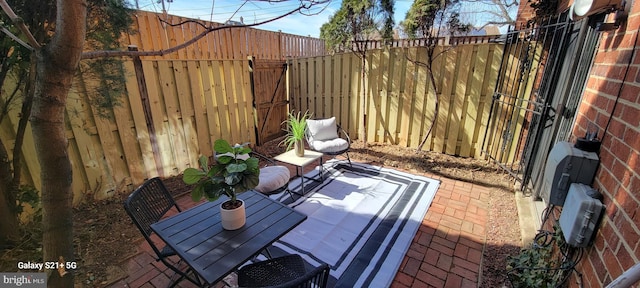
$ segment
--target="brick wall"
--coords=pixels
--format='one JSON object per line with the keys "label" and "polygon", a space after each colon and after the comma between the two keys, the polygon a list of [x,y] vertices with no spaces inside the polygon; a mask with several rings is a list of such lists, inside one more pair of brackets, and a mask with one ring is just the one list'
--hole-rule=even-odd
{"label": "brick wall", "polygon": [[[640,26],[640,0],[632,1],[628,21],[617,30],[601,33],[601,40],[578,113],[573,131],[574,138],[584,136],[588,127],[598,128],[598,137],[604,141],[599,155],[601,161],[593,187],[603,194],[606,211],[593,245],[587,248],[584,256],[576,268],[583,276],[578,278],[575,273],[569,283],[570,287],[590,287],[603,287],[636,263],[640,262],[640,39],[638,39],[638,30]],[[524,23],[533,16],[526,0],[522,0],[517,22]]]}
{"label": "brick wall", "polygon": [[[640,41],[638,37],[638,27],[640,27],[640,1],[634,1],[627,23],[617,30],[609,32],[602,32],[599,46],[579,110],[573,132],[573,136],[583,136],[590,124],[598,128],[598,135],[603,141],[600,155],[601,163],[593,186],[603,194],[606,212],[593,246],[588,248],[585,256],[576,269],[582,273],[583,287],[603,287],[640,260],[640,88]],[[573,287],[577,281],[571,281]]]}
{"label": "brick wall", "polygon": [[518,8],[518,12],[516,20],[515,28],[519,30],[520,29],[527,26],[527,22],[535,17],[535,10],[531,7],[528,5],[528,1],[526,0],[521,0]]}

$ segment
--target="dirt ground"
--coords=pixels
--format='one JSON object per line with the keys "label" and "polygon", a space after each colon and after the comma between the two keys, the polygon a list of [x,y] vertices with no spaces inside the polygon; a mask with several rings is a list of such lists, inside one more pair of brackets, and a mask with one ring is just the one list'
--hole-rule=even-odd
{"label": "dirt ground", "polygon": [[[349,153],[354,161],[395,168],[409,172],[426,172],[490,187],[491,193],[490,214],[487,235],[487,243],[482,264],[483,269],[481,287],[496,287],[509,286],[505,277],[506,257],[517,253],[521,244],[519,225],[513,220],[517,212],[511,181],[498,167],[486,161],[450,156],[395,146],[369,143],[365,150],[361,142],[354,142]],[[143,238],[124,211],[122,204],[127,195],[119,195],[109,200],[83,204],[74,210],[74,224],[76,259],[77,264],[76,277],[77,286],[94,287],[102,287],[123,277],[118,266],[124,266],[128,259],[136,254],[136,246]],[[0,271],[16,271],[16,261],[40,261],[41,255],[40,241],[41,233],[34,229],[25,238],[21,245],[14,249],[1,252]],[[179,177],[164,180],[170,191],[177,195],[188,193],[190,188],[182,183]],[[273,141],[269,144],[255,149],[268,156],[275,156],[284,149],[277,146],[278,141]]]}

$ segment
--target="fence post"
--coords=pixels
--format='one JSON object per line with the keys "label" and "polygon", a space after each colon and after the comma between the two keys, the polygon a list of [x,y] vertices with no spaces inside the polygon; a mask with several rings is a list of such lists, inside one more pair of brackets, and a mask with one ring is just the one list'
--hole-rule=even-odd
{"label": "fence post", "polygon": [[[140,98],[142,104],[145,120],[149,135],[149,140],[150,140],[153,153],[153,157],[156,164],[156,170],[159,176],[164,176],[162,162],[160,156],[158,144],[156,138],[155,128],[153,124],[146,82],[141,60],[139,56],[133,56],[133,62],[136,80],[137,81]],[[139,51],[136,45],[128,45],[128,51]]]}

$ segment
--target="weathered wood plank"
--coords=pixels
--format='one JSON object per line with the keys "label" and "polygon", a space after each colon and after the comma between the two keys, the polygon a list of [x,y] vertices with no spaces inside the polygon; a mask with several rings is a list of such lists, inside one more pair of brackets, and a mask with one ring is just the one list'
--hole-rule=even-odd
{"label": "weathered wood plank", "polygon": [[[184,61],[173,61],[173,67],[177,92],[177,98],[179,106],[183,135],[185,140],[186,159],[180,160],[184,162],[186,167],[197,167],[197,159],[199,155],[198,137],[196,128],[194,104],[192,96],[192,92],[189,81],[189,71],[186,66],[188,64]],[[197,74],[193,74],[192,76],[197,76]]]}
{"label": "weathered wood plank", "polygon": [[477,141],[477,127],[481,125],[478,120],[479,112],[479,102],[481,95],[481,90],[483,83],[485,67],[487,63],[488,51],[488,46],[473,46],[474,50],[472,56],[470,81],[469,80],[470,85],[468,90],[464,117],[464,124],[460,152],[461,156],[473,157],[472,147]]}
{"label": "weathered wood plank", "polygon": [[[459,155],[458,144],[462,134],[466,134],[466,131],[460,131],[460,127],[463,127],[465,103],[467,94],[469,74],[472,67],[469,63],[473,47],[469,45],[459,45],[456,49],[456,65],[454,83],[450,102],[451,104],[449,122],[448,137],[446,145],[446,153],[450,155]],[[460,155],[464,157],[468,155]]]}
{"label": "weathered wood plank", "polygon": [[[432,109],[428,111],[427,105],[429,92],[429,87],[431,87],[429,76],[429,71],[425,65],[417,65],[416,70],[416,81],[422,85],[416,84],[415,95],[412,101],[412,108],[411,119],[412,119],[410,140],[411,146],[417,148],[422,141],[424,136],[423,132],[426,128],[423,127],[430,124],[425,123],[431,121],[433,113]],[[427,51],[425,48],[414,48],[416,49],[414,61],[418,59],[426,59]],[[425,144],[428,148],[431,144]]]}
{"label": "weathered wood plank", "polygon": [[447,133],[447,129],[451,103],[453,87],[455,84],[456,54],[456,50],[448,50],[438,58],[442,58],[444,63],[441,71],[439,75],[436,79],[442,79],[442,86],[440,96],[438,116],[436,121],[436,125],[433,130],[435,139],[434,144],[433,151],[443,153],[445,153],[445,144],[447,139],[452,136]]}
{"label": "weathered wood plank", "polygon": [[210,89],[210,87],[205,87],[205,80],[202,79],[207,72],[201,71],[208,67],[201,65],[207,65],[205,61],[187,61],[187,69],[189,76],[190,92],[191,100],[193,103],[194,115],[199,155],[213,155],[211,137],[208,118],[206,110],[209,104],[205,97],[205,92],[207,88]]}
{"label": "weathered wood plank", "polygon": [[388,130],[391,138],[389,143],[396,145],[400,143],[399,139],[401,119],[402,113],[401,109],[402,101],[400,94],[404,92],[404,79],[406,72],[406,59],[401,55],[402,51],[399,49],[390,49],[390,67],[392,68],[390,72],[392,81],[391,81],[387,113],[388,121]]}
{"label": "weathered wood plank", "polygon": [[380,78],[383,73],[381,71],[384,64],[383,62],[382,51],[378,50],[367,55],[369,69],[369,73],[367,75],[369,85],[366,86],[367,90],[366,106],[367,116],[367,142],[374,142],[379,141],[377,135],[380,116],[378,113],[380,95],[379,91],[383,86]]}
{"label": "weathered wood plank", "polygon": [[[155,153],[159,153],[162,167],[159,172],[161,177],[165,177],[172,176],[171,171],[175,165],[168,132],[168,128],[166,125],[166,119],[164,98],[162,97],[160,87],[159,77],[158,61],[143,61],[142,63],[146,79],[148,95],[148,101],[151,113],[152,123],[155,133],[155,139],[158,150],[154,149]],[[153,144],[153,137],[152,139],[152,146]]]}
{"label": "weathered wood plank", "polygon": [[415,99],[415,90],[417,75],[417,67],[414,62],[416,58],[417,48],[403,48],[401,54],[404,59],[406,69],[402,69],[407,72],[404,77],[404,90],[400,92],[401,105],[399,103],[399,108],[401,109],[399,117],[400,128],[399,137],[399,145],[406,147],[411,147],[415,144],[410,139],[410,132],[413,127],[413,123],[411,115],[413,115],[413,110],[414,106],[413,99]]}
{"label": "weathered wood plank", "polygon": [[210,61],[211,65],[211,73],[213,88],[213,96],[215,111],[215,118],[219,124],[220,130],[220,134],[218,134],[216,138],[224,138],[229,141],[233,141],[233,137],[230,126],[230,117],[228,111],[229,107],[226,101],[226,90],[223,66],[220,61]]}
{"label": "weathered wood plank", "polygon": [[172,169],[175,176],[189,167],[189,155],[187,148],[182,121],[181,110],[178,99],[175,79],[173,65],[180,65],[180,61],[176,64],[172,61],[158,61],[159,82],[161,87],[165,111],[167,120],[165,124],[167,128],[168,143],[171,148],[170,151],[175,165]]}

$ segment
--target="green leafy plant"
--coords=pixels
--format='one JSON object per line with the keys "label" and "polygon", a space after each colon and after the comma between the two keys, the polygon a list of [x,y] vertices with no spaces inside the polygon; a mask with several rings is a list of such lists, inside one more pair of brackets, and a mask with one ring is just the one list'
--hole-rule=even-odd
{"label": "green leafy plant", "polygon": [[558,225],[553,225],[554,231],[542,231],[537,235],[533,244],[528,248],[522,249],[518,255],[507,257],[507,276],[513,287],[534,288],[559,287],[565,277],[566,271],[570,271],[575,266],[575,262],[567,259],[559,262],[556,258],[558,253],[555,249],[566,246],[562,233]]}
{"label": "green leafy plant", "polygon": [[196,184],[195,188],[191,191],[192,201],[200,201],[203,197],[209,201],[214,201],[223,195],[227,196],[231,199],[223,204],[223,208],[228,209],[232,209],[240,205],[236,198],[238,194],[254,188],[259,184],[259,168],[258,159],[249,155],[251,149],[245,144],[237,144],[232,146],[225,140],[219,139],[214,142],[214,163],[210,165],[207,156],[200,156],[199,160],[200,168],[187,168],[183,173],[183,181],[188,185]]}
{"label": "green leafy plant", "polygon": [[520,254],[507,258],[507,268],[509,280],[516,287],[554,287],[553,274],[549,272],[550,268],[554,266],[553,260],[551,259],[552,253],[552,246],[534,247],[521,250]]}
{"label": "green leafy plant", "polygon": [[288,118],[282,123],[286,125],[286,130],[287,134],[280,144],[284,144],[287,146],[287,150],[290,150],[293,145],[298,141],[305,139],[306,121],[310,116],[307,110],[303,115],[299,112],[296,114],[290,112]]}

